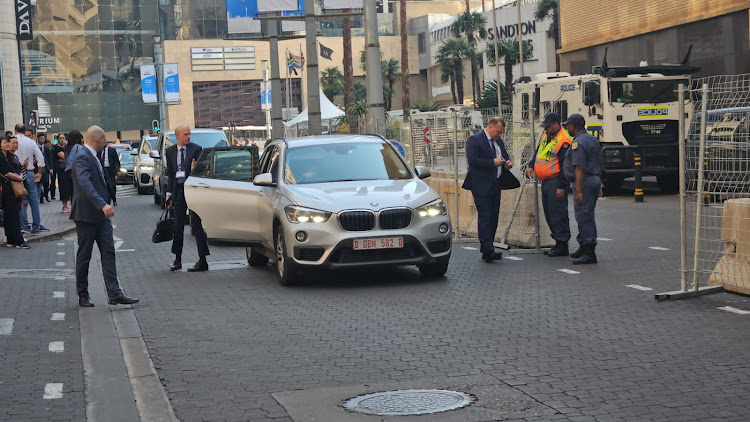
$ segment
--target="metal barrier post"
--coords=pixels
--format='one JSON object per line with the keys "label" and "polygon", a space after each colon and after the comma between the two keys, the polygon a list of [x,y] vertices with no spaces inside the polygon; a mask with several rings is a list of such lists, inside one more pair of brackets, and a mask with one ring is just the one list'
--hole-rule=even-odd
{"label": "metal barrier post", "polygon": [[[539,213],[540,209],[539,204],[540,200],[539,195],[539,181],[537,177],[533,177],[534,191],[534,209],[535,231],[535,248],[537,251],[541,250],[540,223]],[[532,151],[536,152],[538,147],[536,141],[534,118],[534,113],[535,111],[532,107],[529,114]],[[536,103],[536,99],[534,99],[534,104]],[[537,96],[536,92],[533,96]]]}
{"label": "metal barrier post", "polygon": [[454,238],[458,240],[459,226],[459,210],[460,206],[459,197],[459,180],[458,159],[457,161],[458,154],[457,143],[458,135],[457,114],[454,110],[454,122],[455,132],[453,148],[454,183],[455,212],[455,229]]}
{"label": "metal barrier post", "polygon": [[634,192],[635,198],[635,202],[644,202],[643,194],[642,173],[642,168],[641,157],[639,153],[635,153],[634,156],[634,164],[635,188]]}
{"label": "metal barrier post", "polygon": [[678,143],[679,147],[679,181],[680,185],[679,189],[680,197],[680,232],[681,236],[680,251],[680,267],[681,273],[680,278],[682,291],[686,291],[686,249],[687,251],[686,220],[685,216],[686,210],[686,172],[685,129],[684,118],[685,120],[684,94],[685,84],[678,84],[678,109],[679,117],[678,121],[679,127],[678,131],[679,135]]}
{"label": "metal barrier post", "polygon": [[694,245],[694,258],[692,289],[694,292],[698,290],[698,268],[699,262],[698,260],[700,241],[701,214],[703,206],[704,182],[705,158],[705,144],[707,109],[708,93],[708,85],[704,83],[701,90],[701,117],[700,140],[698,163],[698,173],[696,203],[696,217]]}

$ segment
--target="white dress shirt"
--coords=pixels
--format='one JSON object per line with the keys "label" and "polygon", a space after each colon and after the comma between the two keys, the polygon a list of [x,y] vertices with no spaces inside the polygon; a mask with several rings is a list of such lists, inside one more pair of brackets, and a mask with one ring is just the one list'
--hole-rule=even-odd
{"label": "white dress shirt", "polygon": [[[484,133],[485,133],[492,148],[495,152],[497,158],[498,157],[503,158],[502,153],[497,143],[490,136],[485,129]],[[497,169],[497,177],[499,178],[501,175],[503,166],[498,166]]]}
{"label": "white dress shirt", "polygon": [[98,157],[98,155],[95,149],[87,144],[84,143],[84,147],[88,149],[94,157],[96,162],[97,162],[99,170],[100,170],[100,174],[104,179],[106,182],[106,177],[104,177],[104,173],[101,162],[100,161]]}
{"label": "white dress shirt", "polygon": [[15,135],[19,143],[19,147],[16,154],[22,166],[28,158],[27,171],[34,171],[34,159],[36,156],[37,162],[37,167],[41,168],[45,166],[44,156],[37,143],[24,135],[19,133]]}

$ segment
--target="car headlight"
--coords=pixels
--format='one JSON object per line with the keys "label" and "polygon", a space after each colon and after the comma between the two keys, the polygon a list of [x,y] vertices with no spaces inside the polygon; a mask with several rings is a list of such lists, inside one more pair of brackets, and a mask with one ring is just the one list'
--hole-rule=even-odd
{"label": "car headlight", "polygon": [[288,220],[293,223],[307,223],[311,222],[316,223],[322,223],[327,221],[331,217],[331,212],[329,212],[313,209],[290,205],[285,208],[285,210]]}
{"label": "car headlight", "polygon": [[127,173],[127,169],[123,167],[121,167],[119,171],[121,173]]}
{"label": "car headlight", "polygon": [[417,215],[421,217],[433,217],[441,215],[447,215],[448,212],[447,207],[442,199],[438,199],[436,200],[417,208]]}

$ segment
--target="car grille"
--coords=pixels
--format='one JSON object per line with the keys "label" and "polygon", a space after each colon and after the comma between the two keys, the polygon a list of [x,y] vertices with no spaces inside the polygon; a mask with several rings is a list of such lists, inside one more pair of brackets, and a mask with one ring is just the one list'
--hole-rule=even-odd
{"label": "car grille", "polygon": [[416,255],[414,249],[408,245],[403,248],[368,250],[355,250],[351,248],[345,248],[340,250],[337,257],[337,262],[342,263],[354,263],[373,262],[395,260],[414,258]]}
{"label": "car grille", "polygon": [[347,211],[339,214],[338,219],[343,230],[348,231],[368,231],[373,229],[375,225],[375,214],[370,211]]}
{"label": "car grille", "polygon": [[400,208],[398,209],[388,209],[380,212],[379,217],[379,227],[382,229],[401,229],[409,226],[413,215],[412,210],[407,208]]}
{"label": "car grille", "polygon": [[322,256],[324,252],[324,249],[319,247],[307,247],[305,248],[295,248],[295,258],[302,261],[318,261]]}
{"label": "car grille", "polygon": [[140,183],[146,184],[150,183],[150,176],[147,174],[143,174],[143,173],[141,174]]}
{"label": "car grille", "polygon": [[451,245],[451,241],[450,238],[445,238],[447,239],[435,240],[428,242],[428,247],[431,253],[440,253],[445,252],[449,250]]}

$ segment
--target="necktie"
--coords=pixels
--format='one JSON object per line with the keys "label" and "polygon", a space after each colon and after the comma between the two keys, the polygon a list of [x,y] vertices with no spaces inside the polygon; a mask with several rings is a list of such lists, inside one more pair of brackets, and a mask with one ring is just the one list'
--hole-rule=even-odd
{"label": "necktie", "polygon": [[100,159],[102,166],[103,169],[104,167],[105,162],[106,148],[104,151],[103,149]]}
{"label": "necktie", "polygon": [[180,169],[181,171],[185,171],[185,148],[181,148],[180,151],[180,161],[181,159],[180,165]]}

